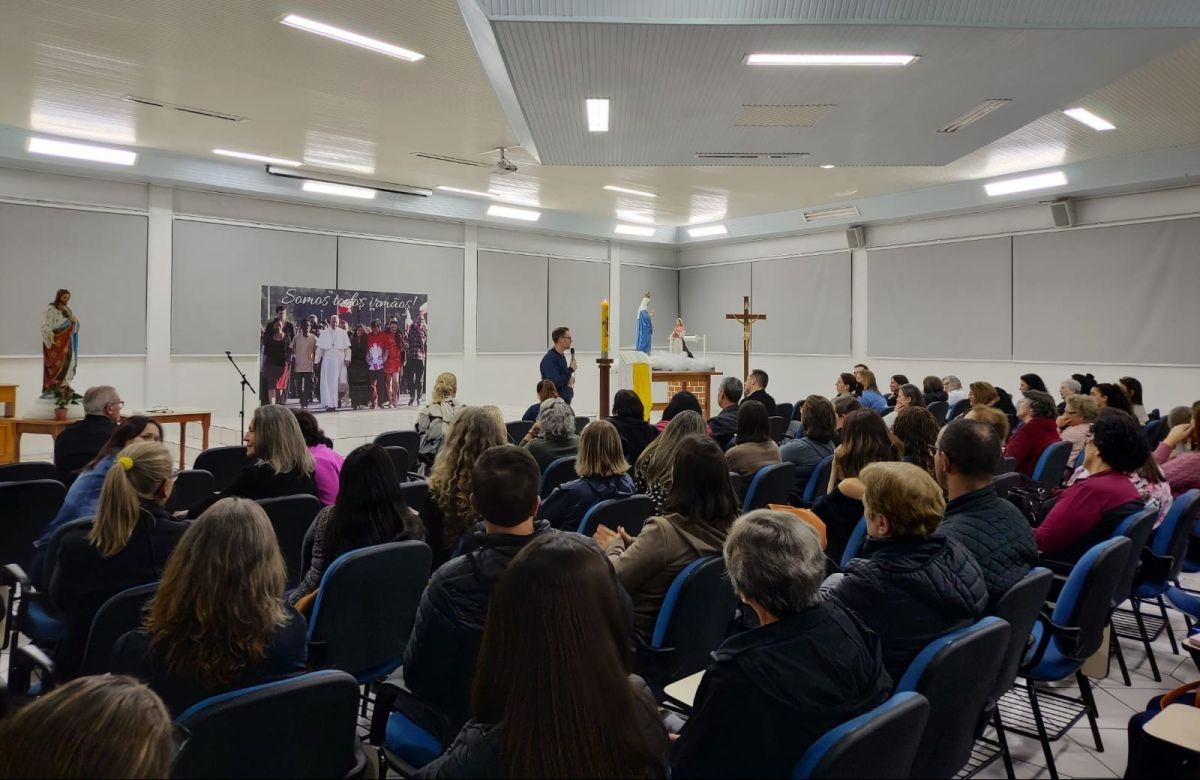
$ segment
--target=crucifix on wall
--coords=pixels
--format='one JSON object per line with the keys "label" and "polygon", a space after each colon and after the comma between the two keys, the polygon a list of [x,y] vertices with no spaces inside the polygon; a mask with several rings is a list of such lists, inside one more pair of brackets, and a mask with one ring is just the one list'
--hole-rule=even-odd
{"label": "crucifix on wall", "polygon": [[751,340],[751,331],[753,324],[757,321],[762,321],[766,319],[766,315],[760,314],[751,314],[749,304],[749,296],[743,296],[743,311],[739,313],[732,313],[726,314],[726,319],[741,322],[743,329],[743,347],[744,365],[743,378],[749,376],[749,360]]}

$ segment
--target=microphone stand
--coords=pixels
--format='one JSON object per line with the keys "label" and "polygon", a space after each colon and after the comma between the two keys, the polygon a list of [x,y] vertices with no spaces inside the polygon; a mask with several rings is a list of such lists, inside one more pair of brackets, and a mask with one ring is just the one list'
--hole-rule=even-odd
{"label": "microphone stand", "polygon": [[245,393],[247,389],[254,391],[247,378],[233,359],[230,351],[225,351],[225,355],[240,377],[241,404],[240,411],[241,438],[244,439],[245,431]]}

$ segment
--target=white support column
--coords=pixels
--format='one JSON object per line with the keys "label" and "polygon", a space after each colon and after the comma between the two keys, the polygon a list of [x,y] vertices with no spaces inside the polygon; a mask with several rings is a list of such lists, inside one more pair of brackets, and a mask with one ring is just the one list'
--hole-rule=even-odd
{"label": "white support column", "polygon": [[172,404],[171,340],[173,188],[151,185],[148,194],[148,215],[146,327],[146,354],[143,404],[146,408]]}
{"label": "white support column", "polygon": [[610,305],[609,326],[609,357],[615,360],[610,376],[610,388],[612,393],[621,388],[621,380],[623,373],[620,368],[619,355],[621,339],[621,245],[610,240],[609,245],[609,293],[608,297]]}
{"label": "white support column", "polygon": [[463,279],[464,311],[463,336],[463,376],[459,378],[459,385],[471,389],[470,393],[474,397],[483,397],[477,385],[478,370],[477,361],[477,352],[478,336],[477,332],[478,254],[478,230],[476,225],[466,224],[464,228]]}

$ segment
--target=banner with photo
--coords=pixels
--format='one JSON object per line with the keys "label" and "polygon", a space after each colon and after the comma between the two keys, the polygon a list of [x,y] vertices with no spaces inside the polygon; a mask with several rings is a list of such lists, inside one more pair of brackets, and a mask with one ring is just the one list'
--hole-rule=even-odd
{"label": "banner with photo", "polygon": [[315,412],[345,409],[390,408],[421,405],[425,394],[428,335],[428,294],[262,285],[259,337],[260,402],[296,405]]}

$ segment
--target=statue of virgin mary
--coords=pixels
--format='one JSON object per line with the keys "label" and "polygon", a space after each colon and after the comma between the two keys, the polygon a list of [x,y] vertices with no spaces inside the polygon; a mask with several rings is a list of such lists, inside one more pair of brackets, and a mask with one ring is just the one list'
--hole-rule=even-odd
{"label": "statue of virgin mary", "polygon": [[648,291],[641,301],[638,313],[635,349],[640,352],[649,353],[651,349],[651,343],[653,328],[651,318],[650,304],[651,296]]}

